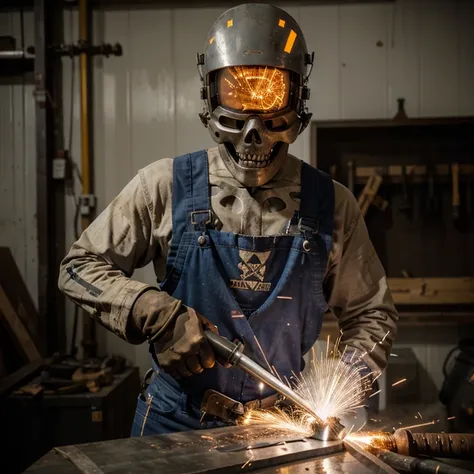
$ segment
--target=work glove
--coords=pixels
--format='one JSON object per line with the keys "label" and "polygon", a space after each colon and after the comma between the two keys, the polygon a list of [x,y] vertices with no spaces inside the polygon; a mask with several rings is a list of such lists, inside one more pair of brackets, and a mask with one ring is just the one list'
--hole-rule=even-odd
{"label": "work glove", "polygon": [[156,357],[161,369],[176,378],[185,377],[201,373],[204,369],[213,367],[215,363],[215,358],[212,350],[204,334],[204,328],[217,331],[215,327],[208,320],[191,308],[184,306],[182,302],[163,292],[151,290],[142,294],[135,303],[132,309],[132,318],[135,333],[139,332],[148,339],[149,343],[154,343]]}

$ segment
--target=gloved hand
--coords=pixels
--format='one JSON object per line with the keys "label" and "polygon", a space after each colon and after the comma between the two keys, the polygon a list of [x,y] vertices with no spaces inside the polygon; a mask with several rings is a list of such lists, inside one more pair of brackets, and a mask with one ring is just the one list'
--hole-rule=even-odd
{"label": "gloved hand", "polygon": [[151,290],[142,294],[135,303],[132,309],[132,322],[134,334],[140,333],[148,339],[150,343],[154,343],[157,358],[160,368],[174,377],[185,377],[200,373],[206,368],[212,368],[215,363],[215,358],[212,350],[203,331],[203,327],[216,331],[216,327],[193,309],[185,306],[178,300],[163,292]]}
{"label": "gloved hand", "polygon": [[155,342],[155,350],[158,362],[162,369],[174,377],[187,377],[192,375],[201,373],[204,369],[213,367],[215,363],[215,356],[203,331],[203,327],[209,326],[209,322],[192,308],[183,307],[183,311],[176,318],[175,322],[169,327],[167,332]]}

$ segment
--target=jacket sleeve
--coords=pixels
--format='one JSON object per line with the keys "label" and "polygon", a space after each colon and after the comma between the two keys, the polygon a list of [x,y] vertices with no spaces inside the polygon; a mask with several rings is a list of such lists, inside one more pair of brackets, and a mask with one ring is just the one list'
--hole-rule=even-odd
{"label": "jacket sleeve", "polygon": [[134,270],[149,264],[161,250],[153,236],[154,216],[161,216],[160,208],[166,207],[157,198],[152,204],[143,175],[139,173],[92,223],[82,234],[78,241],[73,244],[68,254],[61,263],[58,282],[60,290],[86,311],[90,313],[95,320],[125,340],[129,340],[127,328],[131,308],[139,295],[154,287],[131,279]]}
{"label": "jacket sleeve", "polygon": [[340,184],[336,183],[336,205],[333,253],[325,280],[325,289],[329,308],[338,318],[341,334],[341,347],[347,346],[348,353],[355,349],[358,355],[363,355],[362,359],[375,374],[380,373],[386,367],[394,338],[396,337],[398,314],[395,308],[384,270],[369,237],[365,222],[354,196]]}

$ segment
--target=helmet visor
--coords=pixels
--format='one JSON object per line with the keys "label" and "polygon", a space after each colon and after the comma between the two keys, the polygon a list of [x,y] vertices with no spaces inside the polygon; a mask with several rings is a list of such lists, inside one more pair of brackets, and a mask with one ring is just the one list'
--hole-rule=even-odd
{"label": "helmet visor", "polygon": [[290,94],[290,72],[276,68],[261,66],[242,66],[238,67],[227,67],[219,70],[217,77],[217,94],[218,104],[222,106],[238,112],[274,113],[288,107]]}

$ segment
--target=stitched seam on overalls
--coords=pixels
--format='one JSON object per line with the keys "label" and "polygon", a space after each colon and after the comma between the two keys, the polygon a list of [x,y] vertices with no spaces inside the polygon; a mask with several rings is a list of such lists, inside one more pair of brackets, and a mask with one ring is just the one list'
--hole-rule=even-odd
{"label": "stitched seam on overalls", "polygon": [[153,399],[153,396],[149,396],[147,399],[147,409],[145,414],[144,417],[141,430],[140,436],[143,436],[144,431],[149,413],[151,408],[151,404]]}

